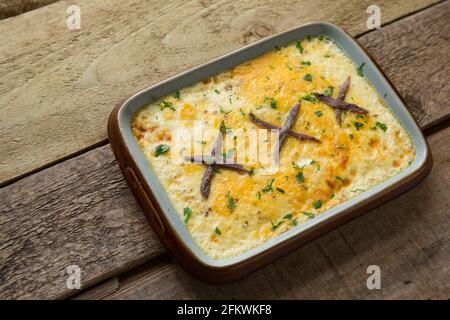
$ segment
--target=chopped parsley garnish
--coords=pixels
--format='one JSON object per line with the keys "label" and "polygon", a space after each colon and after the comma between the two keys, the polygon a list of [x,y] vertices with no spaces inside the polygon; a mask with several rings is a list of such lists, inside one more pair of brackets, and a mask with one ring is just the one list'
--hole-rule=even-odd
{"label": "chopped parsley garnish", "polygon": [[181,91],[177,90],[173,93],[173,97],[176,99],[180,99],[180,92]]}
{"label": "chopped parsley garnish", "polygon": [[342,177],[338,176],[336,176],[336,179],[342,182],[344,182],[344,179]]}
{"label": "chopped parsley garnish", "polygon": [[184,221],[185,223],[189,223],[188,222],[192,215],[192,211],[191,208],[187,207],[183,209]]}
{"label": "chopped parsley garnish", "polygon": [[291,162],[294,169],[299,169],[300,170],[301,169],[297,163],[293,161]]}
{"label": "chopped parsley garnish", "polygon": [[305,74],[303,78],[305,81],[312,81],[312,75],[310,74]]}
{"label": "chopped parsley garnish", "polygon": [[162,144],[158,145],[155,149],[155,157],[157,157],[161,155],[162,154],[166,153],[170,148],[170,146],[166,144]]}
{"label": "chopped parsley garnish", "polygon": [[226,128],[225,122],[223,119],[220,124],[220,129],[219,127],[220,132],[224,135],[231,129],[227,127]]}
{"label": "chopped parsley garnish", "polygon": [[282,218],[289,221],[289,222],[292,226],[296,226],[297,224],[297,219],[293,219],[293,218],[292,214],[288,214],[286,215]]}
{"label": "chopped parsley garnish", "polygon": [[271,108],[276,109],[277,109],[277,102],[276,100],[272,98],[270,104]]}
{"label": "chopped parsley garnish", "polygon": [[279,192],[284,194],[285,192],[286,191],[281,188],[277,187],[276,186],[276,190],[279,191]]}
{"label": "chopped parsley garnish", "polygon": [[313,165],[315,165],[317,167],[317,171],[321,170],[320,169],[320,165],[317,161],[313,160],[311,160],[310,164]]}
{"label": "chopped parsley garnish", "polygon": [[275,179],[273,177],[268,183],[261,191],[266,193],[267,192],[272,192],[273,190],[273,183]]}
{"label": "chopped parsley garnish", "polygon": [[303,183],[304,181],[304,176],[302,172],[298,172],[296,176],[296,181],[299,183]]}
{"label": "chopped parsley garnish", "polygon": [[251,176],[255,174],[254,173],[255,168],[253,167],[252,166],[249,170],[248,174]]}
{"label": "chopped parsley garnish", "polygon": [[311,219],[315,218],[315,214],[314,213],[302,211],[302,213],[306,216]]}
{"label": "chopped parsley garnish", "polygon": [[330,199],[333,199],[335,195],[333,191],[331,191],[330,195]]}
{"label": "chopped parsley garnish", "polygon": [[232,110],[226,111],[224,110],[222,106],[220,106],[219,109],[220,113],[224,114],[225,115],[230,114],[228,113],[232,112]]}
{"label": "chopped parsley garnish", "polygon": [[324,38],[324,35],[319,35],[318,38],[321,42]]}
{"label": "chopped parsley garnish", "polygon": [[328,96],[332,96],[334,89],[334,87],[332,86],[328,86],[324,91],[324,95]]}
{"label": "chopped parsley garnish", "polygon": [[352,139],[354,138],[353,134],[349,134],[349,138]]}
{"label": "chopped parsley garnish", "polygon": [[269,101],[270,99],[270,104],[271,108],[276,109],[277,109],[277,101],[273,98],[267,97],[267,95],[264,99],[265,101]]}
{"label": "chopped parsley garnish", "polygon": [[220,94],[220,91],[217,89],[216,89],[213,91],[217,94]]}
{"label": "chopped parsley garnish", "polygon": [[322,201],[321,200],[317,200],[312,203],[314,204],[312,204],[315,209],[320,209],[322,205]]}
{"label": "chopped parsley garnish", "polygon": [[311,62],[309,61],[301,61],[301,65],[310,66],[311,66]]}
{"label": "chopped parsley garnish", "polygon": [[222,234],[220,229],[217,227],[216,227],[214,231],[217,235],[221,235]]}
{"label": "chopped parsley garnish", "polygon": [[303,100],[305,100],[311,102],[315,102],[316,100],[316,99],[313,95],[309,94],[300,98]]}
{"label": "chopped parsley garnish", "polygon": [[260,199],[261,199],[261,193],[259,190],[256,194],[257,198]]}
{"label": "chopped parsley garnish", "polygon": [[241,107],[239,110],[241,114],[241,115],[245,116],[245,113],[242,109]]}
{"label": "chopped parsley garnish", "polygon": [[375,126],[376,124],[376,128],[377,127],[384,131],[384,133],[387,129],[387,127],[384,123],[378,122],[376,122]]}
{"label": "chopped parsley garnish", "polygon": [[162,100],[161,103],[162,104],[161,109],[169,108],[170,109],[173,111],[176,111],[175,108],[174,108],[172,103],[168,101]]}
{"label": "chopped parsley garnish", "polygon": [[272,220],[270,220],[272,227],[272,231],[275,231],[283,222],[283,220],[280,221],[275,224],[274,224]]}
{"label": "chopped parsley garnish", "polygon": [[362,63],[357,69],[357,73],[360,77],[364,77],[364,73],[363,69],[365,65],[365,63]]}
{"label": "chopped parsley garnish", "polygon": [[302,46],[301,47],[301,43],[302,42],[298,41],[296,42],[296,46],[300,53],[303,54],[304,50]]}
{"label": "chopped parsley garnish", "polygon": [[353,123],[356,129],[356,130],[360,130],[360,128],[361,128],[365,125],[361,122],[355,121]]}
{"label": "chopped parsley garnish", "polygon": [[230,192],[228,192],[227,195],[227,208],[231,210],[231,211],[235,208],[236,208],[235,200],[230,194]]}
{"label": "chopped parsley garnish", "polygon": [[321,117],[323,114],[324,113],[320,110],[314,112],[317,117]]}

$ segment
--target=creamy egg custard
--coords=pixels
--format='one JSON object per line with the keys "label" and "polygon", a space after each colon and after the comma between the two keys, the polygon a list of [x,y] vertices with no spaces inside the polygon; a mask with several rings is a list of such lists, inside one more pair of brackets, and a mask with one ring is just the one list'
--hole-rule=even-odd
{"label": "creamy egg custard", "polygon": [[[244,252],[306,221],[397,174],[407,167],[415,158],[415,151],[411,138],[372,86],[364,76],[364,65],[356,66],[330,38],[321,36],[306,38],[281,48],[277,48],[261,56],[162,98],[138,110],[131,123],[133,133],[151,168],[161,182],[179,215],[199,247],[212,258],[227,258]],[[298,106],[298,113],[292,123],[291,131],[307,135],[313,139],[300,139],[288,134],[280,150],[277,170],[270,174],[262,163],[241,163],[244,170],[238,171],[214,165],[214,160],[201,163],[180,163],[174,153],[175,131],[181,128],[192,129],[196,122],[227,136],[227,141],[239,138],[237,132],[261,129],[255,119],[261,119],[280,129],[294,106]],[[199,146],[202,154],[210,156],[216,142],[216,135],[192,141]],[[239,153],[241,146],[228,144],[215,151],[227,158]],[[200,192],[205,182],[205,170],[212,170],[207,193]],[[258,142],[271,144],[271,139]],[[362,108],[351,109],[350,105]]]}

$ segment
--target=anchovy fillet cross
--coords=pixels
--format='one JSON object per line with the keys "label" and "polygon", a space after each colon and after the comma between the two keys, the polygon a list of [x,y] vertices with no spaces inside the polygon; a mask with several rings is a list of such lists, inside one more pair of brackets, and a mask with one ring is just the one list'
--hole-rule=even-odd
{"label": "anchovy fillet cross", "polygon": [[279,138],[278,142],[275,146],[273,153],[276,161],[278,161],[278,156],[281,150],[281,148],[287,136],[289,135],[299,140],[308,140],[316,142],[320,142],[320,140],[312,136],[303,133],[299,133],[292,130],[291,129],[295,122],[298,113],[300,108],[300,102],[296,102],[289,111],[289,112],[285,121],[281,128],[275,125],[271,124],[256,117],[253,113],[249,113],[249,118],[252,122],[261,127],[268,129],[272,129],[279,130]]}
{"label": "anchovy fillet cross", "polygon": [[210,190],[211,182],[217,167],[250,174],[250,171],[244,168],[241,164],[233,163],[226,163],[223,161],[223,157],[219,157],[222,145],[222,134],[220,131],[214,143],[213,149],[211,150],[210,155],[200,155],[186,156],[185,160],[193,163],[204,164],[207,166],[201,181],[200,191],[202,196],[204,199],[208,198]]}
{"label": "anchovy fillet cross", "polygon": [[349,111],[360,114],[367,114],[369,111],[354,104],[343,101],[347,92],[349,88],[350,82],[350,75],[346,80],[341,86],[338,95],[336,99],[330,97],[323,94],[318,93],[314,93],[315,97],[322,102],[334,108],[338,125],[341,126],[341,111]]}

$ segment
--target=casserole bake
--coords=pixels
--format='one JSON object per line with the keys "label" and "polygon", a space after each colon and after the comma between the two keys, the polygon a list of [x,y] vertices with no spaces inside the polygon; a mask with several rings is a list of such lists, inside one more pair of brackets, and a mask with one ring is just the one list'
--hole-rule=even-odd
{"label": "casserole bake", "polygon": [[[332,227],[385,201],[415,184],[429,172],[431,161],[427,145],[420,131],[396,93],[370,59],[349,36],[333,25],[315,22],[259,42],[138,93],[116,109],[110,118],[109,131],[112,146],[126,177],[155,230],[169,251],[187,270],[210,282],[227,282],[238,278]],[[214,149],[217,139],[215,134],[204,135],[188,146],[174,132],[181,128],[193,129],[195,120],[232,142],[244,131],[262,126],[267,130],[269,124],[281,129],[278,133],[282,140],[276,170],[269,172],[259,161],[245,162],[237,173],[215,158],[218,154],[232,163],[249,143],[222,143],[221,147]],[[173,147],[177,144],[184,146],[190,156],[195,156],[195,144],[199,145],[200,154],[206,155],[216,149],[216,155],[204,157],[195,163],[180,163]],[[257,140],[258,149],[264,143],[278,150],[270,138]],[[206,189],[205,174],[209,169],[210,175]],[[289,128],[282,126],[290,120]]]}

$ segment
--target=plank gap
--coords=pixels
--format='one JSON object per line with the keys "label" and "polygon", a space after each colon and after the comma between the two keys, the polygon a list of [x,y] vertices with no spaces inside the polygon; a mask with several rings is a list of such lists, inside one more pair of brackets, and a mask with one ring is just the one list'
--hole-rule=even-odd
{"label": "plank gap", "polygon": [[13,178],[4,182],[0,183],[0,189],[14,183],[22,179],[44,170],[70,159],[75,158],[88,152],[98,148],[109,144],[109,139],[105,139],[98,142],[76,152],[56,160],[36,169]]}
{"label": "plank gap", "polygon": [[41,8],[61,0],[3,0],[0,3],[0,20],[11,18],[18,16],[27,12]]}

